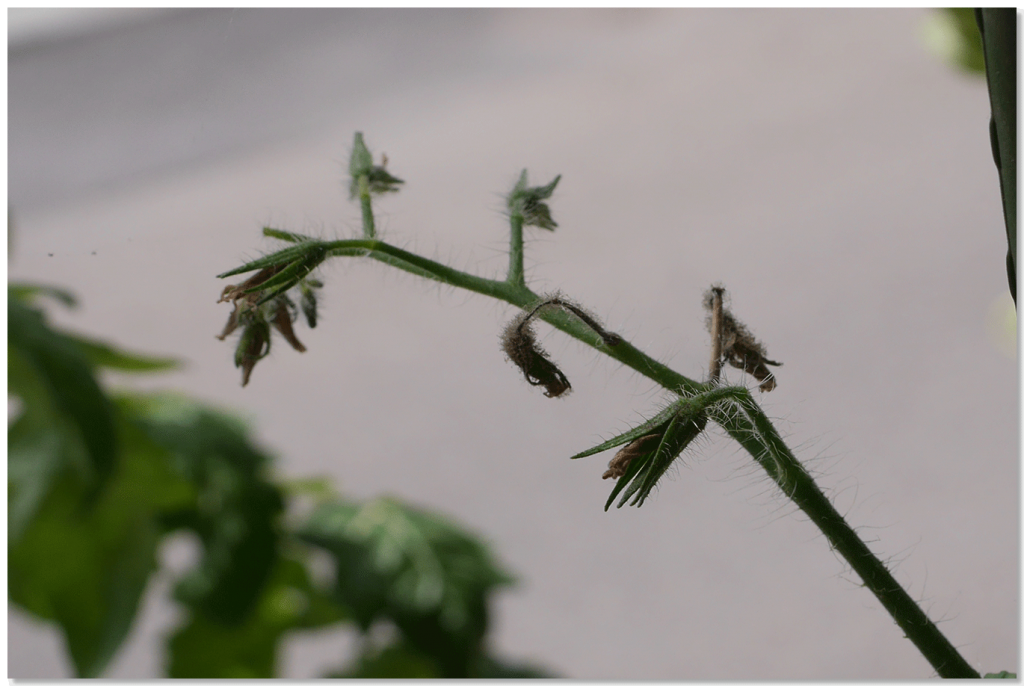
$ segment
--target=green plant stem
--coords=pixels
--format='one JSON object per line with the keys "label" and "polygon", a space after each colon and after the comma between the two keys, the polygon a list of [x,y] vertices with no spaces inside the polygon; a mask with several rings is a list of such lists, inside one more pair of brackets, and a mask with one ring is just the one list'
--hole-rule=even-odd
{"label": "green plant stem", "polygon": [[372,209],[372,201],[369,186],[368,174],[361,174],[358,179],[358,186],[362,217],[362,221],[364,238],[372,239],[376,237],[375,228],[375,224]]}
{"label": "green plant stem", "polygon": [[524,219],[522,215],[517,212],[510,215],[510,238],[509,265],[507,281],[510,285],[525,287],[523,247],[523,227]]}
{"label": "green plant stem", "polygon": [[745,396],[732,409],[715,411],[711,417],[748,451],[783,491],[823,532],[833,548],[839,552],[877,598],[942,678],[979,678],[980,674],[972,668],[857,535],[785,444],[749,392],[745,390]]}
{"label": "green plant stem", "polygon": [[[745,449],[789,498],[814,522],[891,615],[941,677],[979,678],[979,673],[970,666],[841,516],[782,440],[749,392],[744,389],[739,400],[728,401],[710,412],[709,416]],[[541,298],[527,287],[522,279],[522,222],[513,221],[509,275],[505,281],[488,279],[466,273],[375,239],[347,240],[319,243],[315,247],[328,250],[328,256],[367,256],[396,268],[439,282],[499,299],[525,310],[535,307]],[[717,386],[717,379],[703,384],[688,378],[649,357],[625,341],[609,347],[597,333],[578,318],[559,308],[549,308],[536,315],[556,328],[642,374],[672,392],[686,396],[708,391]],[[373,236],[372,213],[368,201],[363,204],[364,234]],[[361,200],[365,182],[360,177]]]}

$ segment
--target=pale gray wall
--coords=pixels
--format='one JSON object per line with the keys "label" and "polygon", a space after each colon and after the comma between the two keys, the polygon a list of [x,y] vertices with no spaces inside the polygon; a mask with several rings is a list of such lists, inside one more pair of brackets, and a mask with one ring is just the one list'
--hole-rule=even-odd
{"label": "pale gray wall", "polygon": [[[9,277],[66,285],[80,294],[85,307],[54,319],[138,350],[179,355],[190,362],[184,372],[144,382],[146,387],[177,388],[252,416],[287,476],[327,475],[357,498],[390,493],[450,514],[487,536],[524,583],[500,599],[493,638],[501,655],[536,660],[567,676],[590,679],[924,678],[933,671],[817,532],[728,441],[715,434],[641,510],[601,511],[611,483],[599,479],[608,455],[571,463],[567,457],[651,411],[664,396],[648,382],[545,328],[544,343],[575,386],[567,400],[547,400],[501,357],[496,336],[510,308],[351,260],[328,264],[321,326],[299,334],[310,350],[302,356],[278,345],[243,391],[229,345],[214,339],[228,313],[214,275],[271,246],[258,237],[263,223],[330,237],[354,235],[360,215],[347,201],[342,170],[356,129],[407,183],[401,193],[377,203],[386,238],[486,276],[505,268],[502,199],[524,166],[539,183],[564,174],[552,205],[560,229],[528,241],[527,271],[539,289],[563,289],[644,350],[697,378],[708,364],[700,294],[714,280],[727,284],[735,311],[782,362],[778,388],[762,402],[857,526],[974,665],[984,672],[1018,668],[1018,397],[1016,360],[1000,350],[989,320],[1006,311],[1005,236],[987,132],[988,102],[984,81],[956,73],[926,52],[918,41],[925,10],[769,11],[334,11],[187,11],[15,50],[9,54],[9,197],[16,221]],[[160,580],[132,637],[107,676],[142,679],[160,674],[160,638],[176,621]],[[9,674],[25,678],[69,675],[57,634],[9,611]],[[282,659],[287,677],[313,677],[345,656],[352,637],[338,633],[292,640]],[[166,553],[179,566],[190,551],[179,545]]]}

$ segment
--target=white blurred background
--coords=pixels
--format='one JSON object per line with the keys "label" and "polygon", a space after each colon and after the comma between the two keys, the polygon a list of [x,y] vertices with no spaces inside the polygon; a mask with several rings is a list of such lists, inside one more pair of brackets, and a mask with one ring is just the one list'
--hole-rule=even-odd
{"label": "white blurred background", "polygon": [[[331,476],[341,491],[359,498],[389,493],[447,513],[487,537],[522,584],[501,596],[492,638],[500,656],[534,660],[563,676],[585,679],[905,679],[932,676],[932,669],[823,538],[723,436],[714,433],[642,509],[601,510],[611,485],[600,478],[610,454],[571,462],[568,456],[637,421],[665,397],[652,384],[543,325],[544,344],[575,387],[567,400],[548,400],[502,357],[496,335],[512,310],[499,302],[426,284],[377,264],[338,259],[324,267],[321,325],[298,333],[310,350],[302,356],[279,344],[242,390],[229,343],[214,340],[228,314],[216,275],[273,246],[259,236],[263,224],[332,238],[354,236],[360,223],[343,174],[355,130],[406,185],[376,205],[386,239],[476,273],[495,277],[506,267],[503,198],[524,166],[537,184],[564,175],[551,205],[559,230],[530,234],[526,265],[535,290],[562,289],[642,349],[692,378],[705,375],[708,343],[699,296],[715,280],[728,286],[734,311],[784,364],[764,407],[843,511],[972,664],[981,671],[1018,670],[1019,481],[1016,341],[1004,266],[1006,239],[988,133],[989,104],[984,79],[953,70],[922,47],[927,10],[535,10],[63,11],[9,10],[9,200],[14,220],[8,275],[69,287],[84,303],[76,312],[52,311],[55,321],[133,349],[185,358],[185,371],[145,380],[146,388],[175,388],[249,416],[286,476]],[[164,576],[153,584],[135,631],[105,676],[140,680],[162,674],[162,637],[177,621]],[[9,612],[9,677],[70,677],[58,633],[11,608]],[[295,635],[281,657],[284,677],[312,678],[341,663],[353,646],[347,631]]]}

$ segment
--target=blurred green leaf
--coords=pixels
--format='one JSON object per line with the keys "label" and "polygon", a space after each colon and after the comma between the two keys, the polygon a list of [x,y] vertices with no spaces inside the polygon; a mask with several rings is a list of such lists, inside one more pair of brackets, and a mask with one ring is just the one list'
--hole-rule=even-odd
{"label": "blurred green leaf", "polygon": [[261,593],[253,613],[240,625],[229,626],[210,618],[201,611],[192,611],[188,620],[169,640],[167,674],[172,678],[272,678],[277,676],[277,659],[280,642],[286,632],[298,629],[318,628],[346,620],[346,615],[340,606],[312,584],[302,561],[280,557],[271,577]]}
{"label": "blurred green leaf", "polygon": [[1010,672],[1005,670],[997,673],[986,673],[982,678],[989,679],[1016,679],[1017,677],[1016,673]]}
{"label": "blurred green leaf", "polygon": [[89,362],[94,367],[107,368],[127,372],[150,372],[170,370],[180,367],[180,361],[170,358],[155,357],[126,352],[113,347],[103,342],[77,335],[65,334],[67,338],[77,344]]}
{"label": "blurred green leaf", "polygon": [[985,73],[985,63],[980,34],[972,8],[944,8],[934,10],[929,14],[923,26],[922,37],[927,47],[949,65],[969,73],[981,75]]}
{"label": "blurred green leaf", "polygon": [[10,600],[30,613],[60,625],[78,677],[99,676],[129,632],[142,595],[156,563],[155,553],[161,533],[158,514],[163,510],[182,507],[194,497],[192,489],[170,467],[165,453],[151,442],[129,422],[118,422],[119,440],[125,453],[108,485],[90,507],[85,506],[88,488],[70,474],[62,474],[48,491],[20,538],[8,544],[8,576]]}
{"label": "blurred green leaf", "polygon": [[233,418],[171,393],[134,399],[135,404],[144,406],[143,427],[149,436],[172,454],[179,470],[198,490],[197,506],[166,516],[164,522],[170,528],[189,528],[198,534],[204,546],[204,554],[198,567],[180,581],[175,591],[178,600],[206,612],[214,619],[226,624],[241,624],[252,610],[276,560],[279,536],[278,519],[284,504],[280,490],[268,480],[266,470],[270,459],[249,442],[243,425]]}
{"label": "blurred green leaf", "polygon": [[[30,421],[37,430],[46,431],[46,425],[59,432],[60,438],[45,439],[37,434],[34,441],[37,445],[40,440],[54,440],[66,445],[81,441],[91,469],[83,477],[92,479],[92,486],[97,493],[114,470],[117,452],[115,429],[111,405],[93,377],[91,365],[75,341],[49,327],[40,311],[30,308],[8,292],[9,393],[21,398],[26,414],[35,416]],[[27,429],[21,428],[13,446],[9,435],[9,447],[19,448],[28,444]]]}
{"label": "blurred green leaf", "polygon": [[319,506],[299,530],[299,538],[332,552],[336,563],[336,593],[365,631],[376,619],[392,619],[413,647],[437,658],[443,678],[464,676],[481,651],[481,641],[488,627],[488,596],[495,588],[513,583],[512,577],[499,567],[483,544],[444,518],[384,498],[358,505],[339,501]]}
{"label": "blurred green leaf", "polygon": [[67,307],[72,308],[77,307],[77,302],[74,296],[67,290],[51,286],[35,284],[16,283],[8,285],[9,297],[13,297],[29,305],[37,295],[41,295],[53,298]]}
{"label": "blurred green leaf", "polygon": [[428,655],[403,642],[399,641],[381,648],[369,645],[356,659],[355,663],[345,669],[325,675],[332,678],[369,679],[415,679],[437,679],[442,677],[436,662]]}
{"label": "blurred green leaf", "polygon": [[986,73],[992,115],[990,121],[990,139],[994,161],[998,171],[1008,246],[1006,265],[1010,292],[1016,305],[1016,284],[1017,278],[1016,261],[1017,249],[1016,218],[1017,186],[1016,179],[1017,125],[1017,30],[1018,20],[1016,8],[981,8],[974,11],[981,35],[986,67]]}
{"label": "blurred green leaf", "polygon": [[[351,666],[326,675],[333,678],[371,679],[375,678],[390,679],[405,679],[416,678],[435,679],[442,678],[441,670],[435,658],[400,640],[383,647],[368,645]],[[541,669],[525,663],[510,663],[484,654],[473,662],[466,676],[472,679],[485,679],[506,678],[513,679],[536,678],[550,678],[555,676]]]}

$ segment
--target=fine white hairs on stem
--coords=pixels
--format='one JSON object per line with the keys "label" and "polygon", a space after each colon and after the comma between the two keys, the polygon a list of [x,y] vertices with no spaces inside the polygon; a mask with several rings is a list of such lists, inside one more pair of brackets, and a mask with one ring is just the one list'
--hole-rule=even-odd
{"label": "fine white hairs on stem", "polygon": [[544,385],[546,397],[560,397],[571,391],[571,386],[567,378],[550,359],[549,355],[539,347],[531,320],[545,307],[557,307],[572,313],[598,334],[607,346],[616,346],[622,342],[621,337],[604,329],[595,317],[578,305],[557,293],[545,297],[529,310],[525,310],[516,315],[505,328],[501,336],[502,348],[506,355],[523,373],[528,383],[532,385]]}
{"label": "fine white hairs on stem", "polygon": [[706,321],[707,328],[712,335],[712,355],[710,371],[712,379],[717,379],[720,373],[721,364],[724,360],[734,367],[745,370],[760,382],[759,389],[763,392],[769,392],[777,386],[774,375],[766,366],[781,366],[781,363],[767,359],[765,346],[755,339],[752,334],[722,303],[726,291],[722,285],[715,284],[705,292],[703,300],[704,307],[709,311]]}

